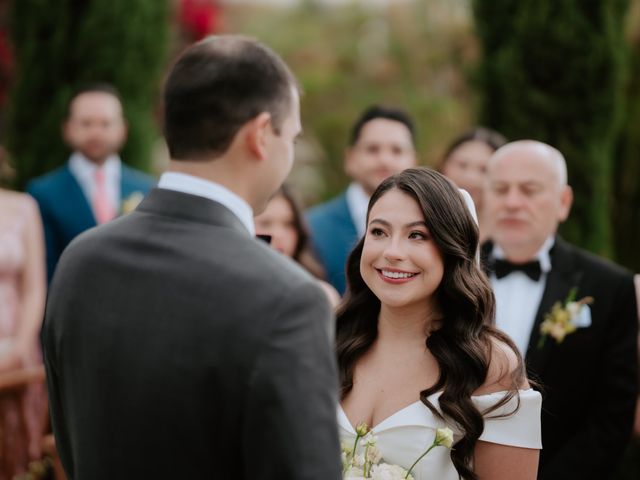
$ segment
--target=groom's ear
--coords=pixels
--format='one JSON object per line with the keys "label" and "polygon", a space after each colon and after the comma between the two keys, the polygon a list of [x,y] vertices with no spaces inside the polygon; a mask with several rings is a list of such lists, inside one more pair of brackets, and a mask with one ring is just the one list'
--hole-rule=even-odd
{"label": "groom's ear", "polygon": [[267,144],[268,136],[271,131],[271,114],[267,112],[262,112],[251,120],[245,125],[245,144],[250,153],[259,160],[263,160],[267,158]]}

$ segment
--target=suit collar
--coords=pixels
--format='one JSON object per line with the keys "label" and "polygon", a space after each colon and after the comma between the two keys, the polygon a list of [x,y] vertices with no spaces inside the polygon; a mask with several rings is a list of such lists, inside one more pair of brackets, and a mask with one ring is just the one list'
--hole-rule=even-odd
{"label": "suit collar", "polygon": [[142,201],[136,210],[173,218],[183,220],[231,228],[251,237],[248,231],[243,224],[233,212],[218,202],[200,196],[156,187],[152,189]]}
{"label": "suit collar", "polygon": [[221,184],[196,176],[174,171],[170,171],[162,174],[159,182],[158,187],[171,190],[203,197],[219,203],[223,205],[235,214],[252,236],[255,236],[254,216],[252,208],[247,201],[236,193]]}

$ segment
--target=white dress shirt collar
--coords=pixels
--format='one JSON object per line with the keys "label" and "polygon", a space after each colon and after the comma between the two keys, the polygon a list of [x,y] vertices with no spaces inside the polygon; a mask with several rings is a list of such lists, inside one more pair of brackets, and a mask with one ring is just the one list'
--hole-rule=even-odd
{"label": "white dress shirt collar", "polygon": [[253,211],[250,205],[246,201],[236,194],[222,185],[188,174],[176,172],[165,172],[161,177],[158,184],[158,188],[162,188],[190,194],[210,199],[221,204],[230,210],[242,223],[247,229],[252,236],[255,236],[255,229],[253,217]]}
{"label": "white dress shirt collar", "polygon": [[[497,327],[510,336],[519,349],[524,358],[526,354],[532,330],[535,324],[536,316],[545,289],[548,274],[551,269],[550,251],[555,241],[555,237],[549,237],[545,242],[532,260],[537,259],[540,263],[542,274],[538,281],[534,281],[521,271],[516,271],[498,280],[494,273],[490,277],[496,300],[496,315],[495,322]],[[504,250],[494,244],[492,255],[496,258],[505,258]]]}
{"label": "white dress shirt collar", "polygon": [[96,189],[95,178],[95,173],[99,167],[103,169],[105,176],[105,187],[108,199],[111,203],[115,212],[119,212],[121,191],[120,183],[122,171],[121,159],[116,155],[109,156],[101,167],[92,162],[79,152],[75,152],[70,156],[68,166],[72,174],[78,182],[89,204],[93,207],[93,200]]}
{"label": "white dress shirt collar", "polygon": [[360,184],[353,182],[348,186],[346,193],[346,199],[349,210],[359,238],[363,236],[366,230],[366,222],[367,210],[370,197],[366,193]]}

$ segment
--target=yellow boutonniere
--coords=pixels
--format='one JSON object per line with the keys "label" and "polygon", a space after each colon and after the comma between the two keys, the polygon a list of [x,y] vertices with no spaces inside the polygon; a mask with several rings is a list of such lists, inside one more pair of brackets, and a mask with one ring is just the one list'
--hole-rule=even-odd
{"label": "yellow boutonniere", "polygon": [[566,336],[574,332],[578,326],[576,322],[583,306],[593,303],[593,298],[588,296],[576,301],[577,288],[573,287],[569,293],[566,299],[563,303],[557,301],[552,307],[551,311],[545,314],[544,320],[540,326],[540,339],[538,343],[538,349],[544,346],[547,336],[553,337],[557,343],[561,343]]}
{"label": "yellow boutonniere", "polygon": [[144,194],[140,191],[136,191],[131,194],[125,199],[124,198],[121,204],[121,210],[122,216],[132,212],[144,198]]}

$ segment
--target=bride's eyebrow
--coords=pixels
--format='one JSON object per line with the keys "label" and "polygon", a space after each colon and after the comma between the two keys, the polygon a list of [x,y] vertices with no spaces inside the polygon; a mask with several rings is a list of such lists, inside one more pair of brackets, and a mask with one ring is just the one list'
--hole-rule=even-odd
{"label": "bride's eyebrow", "polygon": [[[425,222],[421,220],[419,221],[411,222],[407,224],[404,225],[404,228],[409,229],[407,228],[412,228],[418,226],[425,227],[423,228],[428,229],[426,222]],[[375,218],[369,221],[369,225],[376,223],[380,224],[387,227],[391,227],[391,223],[383,219],[377,218]]]}
{"label": "bride's eyebrow", "polygon": [[417,222],[412,222],[405,225],[404,227],[407,228],[411,228],[417,226],[421,226],[427,229],[428,229],[426,222],[422,221],[415,221]]}
{"label": "bride's eyebrow", "polygon": [[369,225],[373,224],[374,223],[383,224],[381,225],[389,227],[391,226],[390,222],[387,221],[383,219],[375,218],[369,221]]}

